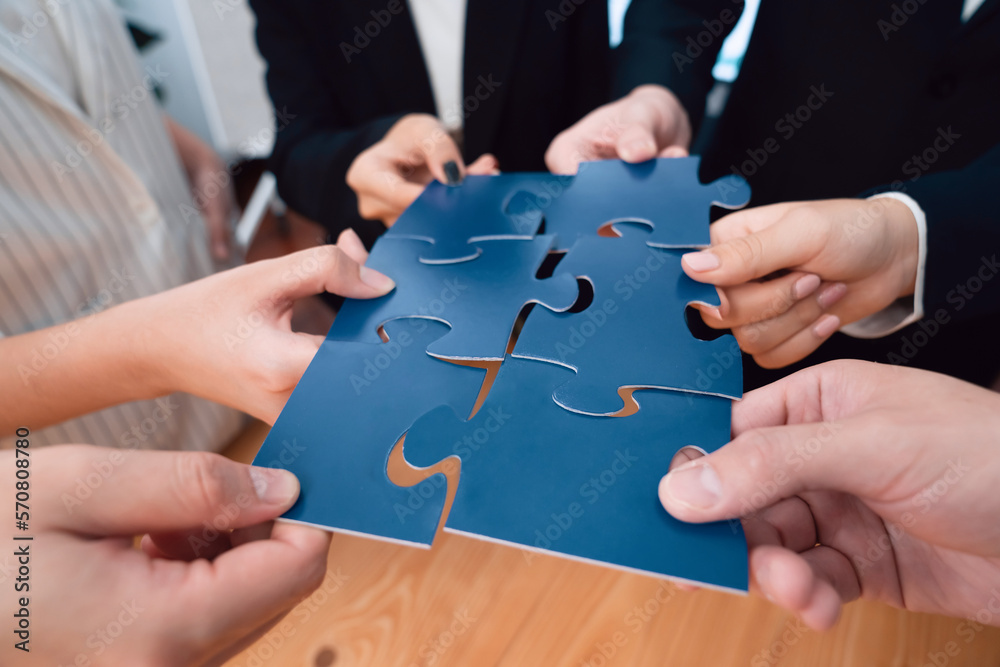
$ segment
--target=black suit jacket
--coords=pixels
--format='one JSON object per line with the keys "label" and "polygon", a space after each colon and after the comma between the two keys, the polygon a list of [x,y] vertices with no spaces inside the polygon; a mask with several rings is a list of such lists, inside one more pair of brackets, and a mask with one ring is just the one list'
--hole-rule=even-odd
{"label": "black suit jacket", "polygon": [[[268,64],[267,85],[279,119],[271,166],[277,177],[279,193],[292,208],[324,225],[332,233],[354,226],[368,244],[383,230],[380,223],[359,219],[356,198],[344,180],[348,167],[359,152],[378,141],[403,114],[417,112],[436,114],[432,91],[415,28],[405,0],[312,1],[308,0],[250,0],[258,19],[257,44]],[[467,99],[463,151],[466,161],[492,151],[505,171],[544,170],[544,153],[552,137],[610,97],[607,5],[599,1],[576,4],[567,0],[468,0],[464,64],[464,95]]]}
{"label": "black suit jacket", "polygon": [[[1000,210],[996,205],[1000,177],[1000,0],[987,0],[967,24],[960,23],[962,0],[842,0],[838,2],[762,0],[745,59],[724,111],[706,145],[701,173],[703,180],[734,172],[745,176],[753,188],[752,206],[782,201],[860,196],[878,190],[896,190],[912,196],[928,215],[928,245],[924,321],[878,341],[861,341],[838,334],[799,366],[839,357],[912,364],[986,384],[1000,372]],[[616,93],[622,94],[640,83],[661,83],[678,94],[696,125],[700,124],[717,52],[743,6],[731,0],[633,0],[625,20],[625,38],[617,53]],[[747,360],[748,387],[775,379],[778,374],[763,371]]]}

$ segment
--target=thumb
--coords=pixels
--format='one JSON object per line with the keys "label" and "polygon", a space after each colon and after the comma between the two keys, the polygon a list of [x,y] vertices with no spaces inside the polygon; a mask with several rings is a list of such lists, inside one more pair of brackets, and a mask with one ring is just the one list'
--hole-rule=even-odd
{"label": "thumb", "polygon": [[294,300],[326,292],[350,298],[367,299],[385,295],[395,287],[394,280],[375,270],[361,265],[339,247],[334,245],[325,245],[294,253],[274,260],[266,260],[256,263],[272,262],[267,268],[275,273],[273,282],[261,281],[262,285],[281,285],[284,298]]}
{"label": "thumb", "polygon": [[813,239],[802,234],[804,226],[784,221],[780,221],[772,225],[732,238],[701,251],[689,253],[682,256],[682,266],[686,274],[696,281],[722,286],[738,285],[767,276],[779,270],[794,268],[808,261],[814,254]]}
{"label": "thumb", "polygon": [[878,448],[863,446],[869,438],[863,438],[849,422],[820,422],[763,428],[746,432],[718,451],[680,466],[663,477],[659,486],[660,500],[669,513],[684,521],[699,523],[745,516],[784,499],[808,490],[831,490],[860,494],[867,491],[861,470],[882,468],[875,461],[861,462],[859,458],[874,458],[880,456]]}
{"label": "thumb", "polygon": [[657,144],[653,129],[646,123],[637,121],[623,130],[616,143],[616,149],[618,156],[626,162],[635,163],[646,161],[656,157],[660,149]]}
{"label": "thumb", "polygon": [[292,473],[282,470],[254,467],[232,461],[216,454],[201,452],[124,451],[92,446],[70,445],[49,448],[39,453],[33,473],[45,495],[39,498],[39,514],[55,527],[74,532],[95,535],[131,535],[149,532],[181,531],[224,520],[227,528],[241,528],[274,519],[290,508],[298,497],[299,483]]}
{"label": "thumb", "polygon": [[441,136],[436,136],[430,141],[420,142],[420,148],[423,153],[426,166],[435,179],[444,184],[449,184],[453,179],[449,178],[445,165],[450,162],[454,162],[458,170],[457,178],[459,182],[465,177],[466,168],[461,153],[451,136],[442,132]]}

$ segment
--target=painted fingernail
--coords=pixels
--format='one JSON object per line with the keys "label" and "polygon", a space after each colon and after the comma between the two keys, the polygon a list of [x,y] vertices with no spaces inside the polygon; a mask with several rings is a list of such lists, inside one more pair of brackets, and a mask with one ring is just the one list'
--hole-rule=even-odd
{"label": "painted fingernail", "polygon": [[721,496],[721,483],[717,474],[709,464],[697,463],[683,466],[669,473],[665,478],[663,484],[663,490],[669,498],[683,505],[698,509],[708,509],[714,506],[719,500]]}
{"label": "painted fingernail", "polygon": [[265,503],[278,506],[290,504],[297,496],[299,491],[299,483],[295,475],[285,470],[257,467],[250,467],[250,474],[251,480],[258,499]]}
{"label": "painted fingernail", "polygon": [[362,281],[369,286],[382,291],[389,291],[395,287],[395,282],[390,278],[382,273],[363,265],[360,270],[360,277]]}
{"label": "painted fingernail", "polygon": [[701,252],[688,253],[682,256],[682,262],[693,271],[698,272],[710,271],[719,268],[720,262],[718,256],[710,252],[703,251]]}
{"label": "painted fingernail", "polygon": [[443,166],[447,185],[453,186],[461,184],[461,174],[456,161],[447,161]]}
{"label": "painted fingernail", "polygon": [[830,314],[826,314],[819,319],[813,327],[813,333],[817,338],[824,339],[830,336],[839,329],[841,325],[839,317]]}
{"label": "painted fingernail", "polygon": [[808,274],[798,279],[793,286],[793,298],[797,300],[803,299],[813,293],[821,285],[821,279],[818,275],[812,274]]}
{"label": "painted fingernail", "polygon": [[817,301],[821,308],[827,309],[842,299],[847,294],[847,286],[843,283],[835,283],[823,289],[817,297]]}

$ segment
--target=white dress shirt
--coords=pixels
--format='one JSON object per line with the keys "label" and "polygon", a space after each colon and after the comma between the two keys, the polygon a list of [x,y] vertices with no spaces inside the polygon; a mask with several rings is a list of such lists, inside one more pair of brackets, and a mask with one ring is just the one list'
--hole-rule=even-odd
{"label": "white dress shirt", "polygon": [[[188,184],[152,93],[153,83],[170,72],[141,71],[133,46],[110,0],[76,0],[58,3],[27,0],[0,0],[0,336],[11,336],[71,321],[125,301],[157,293],[208,275],[213,271],[203,220],[195,214]],[[112,446],[175,449],[218,449],[232,438],[244,420],[238,412],[185,394],[162,399],[129,403],[44,429],[32,430],[33,444],[86,443]],[[53,349],[40,349],[38,363],[44,372],[45,358]]]}
{"label": "white dress shirt", "polygon": [[466,7],[466,0],[409,0],[409,5],[432,87],[438,117],[448,130],[457,130],[463,127],[463,71]]}

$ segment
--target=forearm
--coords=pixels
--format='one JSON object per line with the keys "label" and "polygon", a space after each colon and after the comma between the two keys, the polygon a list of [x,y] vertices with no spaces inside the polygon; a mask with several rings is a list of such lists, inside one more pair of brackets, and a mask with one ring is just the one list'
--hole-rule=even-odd
{"label": "forearm", "polygon": [[144,343],[148,329],[141,325],[144,299],[120,305],[97,314],[37,331],[0,339],[0,357],[5,361],[0,366],[0,435],[10,435],[17,427],[26,425],[36,429],[125,402],[163,395],[169,392],[152,368],[149,357],[152,351]]}

